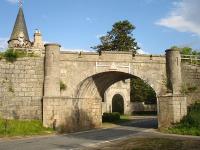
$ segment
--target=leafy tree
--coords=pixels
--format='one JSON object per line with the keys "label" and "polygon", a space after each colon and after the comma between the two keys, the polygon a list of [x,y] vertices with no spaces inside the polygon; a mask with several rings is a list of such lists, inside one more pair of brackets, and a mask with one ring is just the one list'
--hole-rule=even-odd
{"label": "leafy tree", "polygon": [[191,50],[193,49],[189,47],[185,47],[181,49],[181,54],[187,55],[191,55],[193,50]]}
{"label": "leafy tree", "polygon": [[132,103],[133,102],[145,102],[147,104],[156,104],[157,102],[156,94],[152,87],[150,86],[148,86],[150,85],[139,78],[137,77],[133,77],[135,78],[132,78],[130,83],[131,88],[131,92],[130,94]]}
{"label": "leafy tree", "polygon": [[191,47],[184,47],[180,48],[182,47],[173,46],[171,48],[175,49],[173,48],[180,50],[180,53],[184,55],[200,55],[200,52],[197,51],[192,49]]}
{"label": "leafy tree", "polygon": [[135,42],[135,38],[132,37],[132,32],[135,28],[135,26],[131,24],[128,20],[124,20],[126,21],[121,21],[117,22],[113,25],[112,30],[108,32],[107,33],[105,36],[100,37],[101,44],[98,45],[94,47],[91,47],[99,52],[104,51],[133,51],[133,53],[136,53],[137,49],[139,49],[138,45],[137,47],[137,42]]}
{"label": "leafy tree", "polygon": [[[98,45],[92,48],[98,51],[98,52],[105,51],[131,51],[135,54],[139,48],[132,33],[135,28],[136,27],[129,22],[130,21],[125,20],[124,21],[120,21],[115,23],[113,26],[111,31],[107,32],[108,33],[104,36],[100,37],[101,44]],[[131,92],[130,94],[132,101],[138,101],[147,103],[151,104],[155,104],[157,99],[156,100],[156,95],[153,89],[146,83],[140,79],[138,78],[135,78],[131,79]]]}

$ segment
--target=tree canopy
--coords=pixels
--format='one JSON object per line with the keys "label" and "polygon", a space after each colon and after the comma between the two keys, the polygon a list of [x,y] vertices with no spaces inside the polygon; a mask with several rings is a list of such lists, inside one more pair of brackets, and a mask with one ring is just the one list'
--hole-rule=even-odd
{"label": "tree canopy", "polygon": [[101,44],[97,45],[98,46],[92,47],[92,48],[100,52],[103,51],[131,51],[134,53],[136,53],[137,49],[139,49],[138,45],[137,47],[137,42],[136,42],[134,37],[133,39],[133,35],[132,33],[135,28],[135,26],[131,24],[128,20],[123,20],[125,21],[119,21],[114,24],[111,31],[107,32],[108,33],[104,36],[101,36],[100,38]]}
{"label": "tree canopy", "polygon": [[131,78],[130,86],[131,88],[130,96],[131,98],[131,102],[145,102],[147,104],[155,104],[157,103],[157,99],[156,94],[152,87],[146,82],[137,77],[133,77],[135,78]]}
{"label": "tree canopy", "polygon": [[184,47],[180,48],[182,47],[172,46],[171,48],[179,49],[181,54],[186,55],[200,55],[200,51],[199,53],[197,50],[194,50],[190,47]]}

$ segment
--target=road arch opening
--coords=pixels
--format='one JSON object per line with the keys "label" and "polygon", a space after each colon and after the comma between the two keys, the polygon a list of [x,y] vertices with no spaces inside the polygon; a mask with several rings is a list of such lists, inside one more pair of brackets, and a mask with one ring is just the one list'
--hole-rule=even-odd
{"label": "road arch opening", "polygon": [[[104,106],[107,105],[106,107],[111,107],[110,112],[118,112],[121,114],[132,114],[131,110],[132,104],[130,101],[130,83],[128,89],[124,89],[125,91],[129,91],[128,96],[129,94],[129,99],[125,101],[124,97],[128,97],[122,92],[118,91],[118,93],[113,96],[110,103],[110,106],[107,97],[105,100],[105,93],[109,87],[116,83],[120,81],[125,82],[125,80],[133,78],[133,79],[140,78],[130,74],[126,73],[117,71],[110,71],[106,72],[98,73],[89,77],[81,82],[77,90],[77,98],[82,100],[85,101],[89,100],[91,104],[92,103],[97,101],[99,105],[101,105],[98,117],[95,115],[96,113],[92,106],[88,109],[92,110],[88,112],[88,116],[97,118],[101,119],[104,110],[103,109]],[[90,105],[87,105],[87,110],[89,106]],[[90,119],[93,120],[95,119]]]}

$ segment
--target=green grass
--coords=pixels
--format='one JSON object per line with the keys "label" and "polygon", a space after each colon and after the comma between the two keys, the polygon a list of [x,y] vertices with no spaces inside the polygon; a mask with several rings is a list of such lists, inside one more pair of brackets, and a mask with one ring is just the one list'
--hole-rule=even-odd
{"label": "green grass", "polygon": [[180,123],[176,124],[172,127],[167,130],[167,132],[175,134],[189,135],[200,136],[200,103],[195,103],[195,104],[189,107],[187,116],[186,116],[182,119]]}
{"label": "green grass", "polygon": [[43,127],[42,124],[42,122],[37,120],[26,121],[14,120],[10,120],[0,119],[0,137],[20,136],[25,136],[38,135],[42,135],[52,133],[53,131],[52,129]]}

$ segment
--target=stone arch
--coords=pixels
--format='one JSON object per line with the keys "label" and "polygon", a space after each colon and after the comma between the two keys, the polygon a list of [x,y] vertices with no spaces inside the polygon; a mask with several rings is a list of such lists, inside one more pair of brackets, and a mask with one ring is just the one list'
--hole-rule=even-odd
{"label": "stone arch", "polygon": [[[104,99],[104,94],[105,92],[110,86],[119,81],[129,79],[138,76],[133,75],[133,74],[117,71],[106,71],[108,72],[103,72],[95,74],[87,78],[81,82],[78,86],[78,87],[76,91],[76,98],[87,98]],[[160,92],[154,88],[154,85],[149,84],[156,93],[157,94]],[[146,80],[139,77],[137,77],[143,80]],[[152,83],[153,81],[149,82]]]}
{"label": "stone arch", "polygon": [[112,112],[117,112],[121,114],[124,114],[124,106],[125,102],[124,101],[124,97],[120,94],[115,94],[112,98]]}

